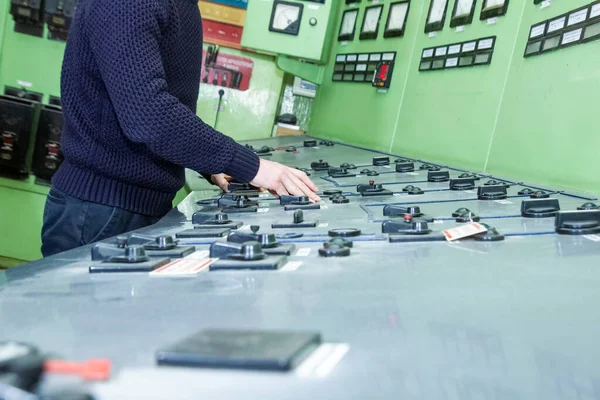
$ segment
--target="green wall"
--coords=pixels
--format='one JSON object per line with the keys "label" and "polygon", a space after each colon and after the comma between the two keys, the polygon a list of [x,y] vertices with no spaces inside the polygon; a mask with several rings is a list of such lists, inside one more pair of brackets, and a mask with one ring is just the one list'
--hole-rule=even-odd
{"label": "green wall", "polygon": [[[430,0],[412,0],[404,37],[383,39],[381,27],[378,40],[361,42],[358,37],[344,46],[337,42],[332,47],[332,54],[359,52],[398,51],[392,84],[388,93],[384,94],[367,85],[349,83],[331,82],[333,62],[329,63],[313,106],[310,130],[312,134],[351,143],[458,166],[520,180],[531,180],[566,188],[600,193],[600,179],[595,172],[600,165],[595,154],[599,139],[589,134],[593,126],[593,109],[599,86],[600,41],[576,46],[525,60],[522,55],[531,25],[592,2],[583,0],[559,1],[542,10],[531,1],[511,1],[506,15],[498,18],[496,24],[489,25],[478,18],[482,0],[477,0],[474,21],[460,33],[449,27],[451,13],[455,0],[450,0],[444,29],[431,38],[424,31]],[[491,65],[471,68],[426,72],[418,72],[422,48],[454,43],[494,35],[498,36]],[[363,1],[357,22],[361,24],[365,6]],[[338,25],[343,11],[349,7],[343,4],[338,11]],[[380,22],[384,26],[387,16],[387,5]]]}

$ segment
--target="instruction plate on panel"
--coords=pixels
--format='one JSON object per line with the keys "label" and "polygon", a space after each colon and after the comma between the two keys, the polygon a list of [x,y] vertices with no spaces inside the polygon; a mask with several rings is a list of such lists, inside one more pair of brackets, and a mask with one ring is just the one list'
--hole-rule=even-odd
{"label": "instruction plate on panel", "polygon": [[448,58],[446,61],[445,66],[448,67],[454,67],[458,65],[458,58],[456,57],[452,58]]}
{"label": "instruction plate on panel", "polygon": [[577,41],[580,40],[582,32],[582,28],[580,28],[573,31],[563,33],[563,37],[562,44],[564,45],[572,43]]}
{"label": "instruction plate on panel", "polygon": [[461,47],[461,45],[459,44],[455,45],[453,45],[449,46],[448,50],[448,54],[453,55],[451,54],[456,54],[460,53]]}
{"label": "instruction plate on panel", "polygon": [[433,56],[434,52],[434,50],[432,49],[425,49],[422,54],[422,58],[429,58]]}
{"label": "instruction plate on panel", "polygon": [[476,42],[473,41],[473,42],[464,43],[463,46],[462,52],[467,52],[474,51],[476,47]]}
{"label": "instruction plate on panel", "polygon": [[548,33],[554,32],[561,29],[565,26],[566,17],[562,17],[549,22],[548,28]]}
{"label": "instruction plate on panel", "polygon": [[543,35],[545,30],[545,24],[541,24],[532,28],[530,34],[530,39],[538,37]]}
{"label": "instruction plate on panel", "polygon": [[595,17],[600,16],[600,2],[599,4],[593,5],[590,12],[590,19]]}
{"label": "instruction plate on panel", "polygon": [[446,55],[447,51],[447,47],[443,47],[439,48],[436,48],[435,51],[435,56],[442,56]]}
{"label": "instruction plate on panel", "polygon": [[585,21],[585,20],[587,16],[588,10],[586,7],[586,9],[575,12],[569,15],[568,23],[567,26],[569,26]]}
{"label": "instruction plate on panel", "polygon": [[484,49],[489,49],[492,47],[494,39],[490,38],[491,39],[486,39],[479,41],[478,48],[479,50]]}

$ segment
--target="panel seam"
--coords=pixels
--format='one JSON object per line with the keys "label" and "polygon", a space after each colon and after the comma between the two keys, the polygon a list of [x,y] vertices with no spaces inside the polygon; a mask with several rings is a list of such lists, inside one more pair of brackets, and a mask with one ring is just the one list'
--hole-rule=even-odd
{"label": "panel seam", "polygon": [[[418,39],[419,32],[417,26],[417,31],[414,37],[410,53],[410,57],[407,71],[405,79],[402,93],[396,117],[396,120],[388,152],[392,152],[393,147],[398,128],[401,111],[406,92],[406,88],[408,83],[412,65],[412,61],[414,57],[414,52],[416,47],[416,43]],[[425,2],[423,2],[421,8],[419,18],[419,22],[423,14],[423,10],[425,6]],[[420,21],[418,25],[420,26]]]}
{"label": "panel seam", "polygon": [[498,109],[496,114],[487,152],[485,161],[482,172],[486,173],[494,141],[500,115],[504,101],[504,98],[508,81],[515,56],[515,53],[521,27],[524,18],[525,8],[527,4],[526,2],[523,2],[518,28],[516,34],[510,56],[510,60],[505,77],[501,94],[498,106]]}

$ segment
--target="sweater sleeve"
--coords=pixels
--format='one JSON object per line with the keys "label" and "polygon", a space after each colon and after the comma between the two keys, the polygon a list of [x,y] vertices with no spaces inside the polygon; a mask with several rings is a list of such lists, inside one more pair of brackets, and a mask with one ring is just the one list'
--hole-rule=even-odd
{"label": "sweater sleeve", "polygon": [[167,83],[160,50],[160,41],[163,30],[167,29],[169,13],[163,0],[134,0],[128,1],[96,0],[89,12],[86,30],[100,74],[118,118],[122,131],[132,142],[145,144],[151,152],[168,161],[204,174],[225,173],[245,182],[251,181],[259,170],[259,159],[254,153],[206,124],[167,90]]}

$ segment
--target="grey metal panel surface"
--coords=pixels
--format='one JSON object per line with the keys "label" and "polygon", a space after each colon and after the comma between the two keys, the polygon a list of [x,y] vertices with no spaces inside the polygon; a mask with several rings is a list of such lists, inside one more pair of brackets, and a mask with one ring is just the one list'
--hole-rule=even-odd
{"label": "grey metal panel surface", "polygon": [[[349,204],[336,205],[325,199],[320,210],[304,211],[305,220],[318,219],[321,227],[301,230],[306,236],[291,241],[299,250],[288,259],[303,263],[294,271],[260,272],[246,271],[204,272],[194,277],[160,278],[143,273],[90,275],[89,246],[0,273],[0,340],[16,339],[33,343],[45,351],[74,360],[102,357],[111,358],[115,371],[110,381],[87,386],[100,399],[199,399],[271,398],[282,399],[562,399],[597,398],[600,372],[596,339],[600,334],[597,311],[600,301],[600,274],[597,269],[600,258],[600,237],[561,236],[553,233],[553,219],[520,219],[520,198],[509,198],[510,202],[464,201],[466,193],[428,192],[418,197],[423,211],[444,221],[433,225],[435,230],[457,225],[448,215],[462,205],[485,217],[513,217],[483,220],[508,235],[504,242],[486,243],[462,240],[458,243],[389,243],[381,231],[380,219],[383,207],[368,204],[402,202],[405,195],[365,198],[352,194]],[[321,332],[325,341],[349,344],[349,351],[326,377],[305,376],[297,372],[277,373],[158,367],[154,358],[156,350],[204,328],[314,330]],[[321,158],[336,166],[344,162],[368,164],[376,153],[339,145],[315,149],[298,148],[297,154],[276,150],[270,158],[294,165],[307,166]],[[191,215],[201,207],[195,202],[217,192],[194,192],[160,223],[140,231],[151,235],[170,234],[192,227]],[[320,258],[317,253],[331,228],[360,228],[364,234],[354,240],[350,258]],[[259,200],[265,212],[235,215],[247,225],[256,224],[269,233],[271,223],[292,220],[293,212],[286,212],[276,199],[266,197]],[[301,145],[303,138],[277,138],[253,143],[254,147]],[[587,200],[557,193],[562,209],[572,209]],[[326,172],[311,172],[321,190],[335,188],[333,183],[320,179]],[[185,240],[201,250],[207,250],[213,239]],[[445,184],[424,183],[422,189]],[[43,387],[57,384],[50,378]]]}

